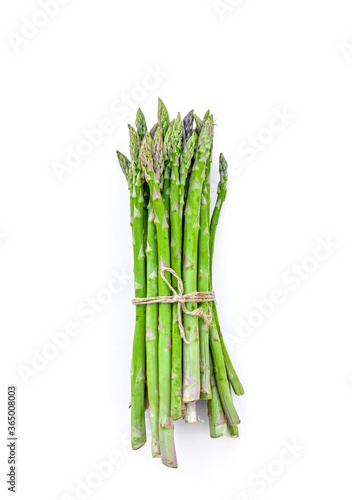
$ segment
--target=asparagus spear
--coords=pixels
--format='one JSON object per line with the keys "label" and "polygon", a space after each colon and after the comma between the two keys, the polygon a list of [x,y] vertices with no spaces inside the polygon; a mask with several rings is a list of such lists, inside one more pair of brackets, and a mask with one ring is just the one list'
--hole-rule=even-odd
{"label": "asparagus spear", "polygon": [[[170,138],[171,143],[169,147],[170,153],[171,180],[170,187],[170,214],[171,236],[171,267],[181,279],[181,256],[182,234],[182,218],[180,218],[179,207],[180,202],[179,195],[179,191],[180,179],[179,174],[180,156],[182,140],[182,122],[179,113],[174,124]],[[177,318],[178,308],[177,302],[172,305],[172,363],[171,386],[171,418],[176,419],[181,418],[182,414],[182,342]],[[177,289],[177,279],[172,275],[172,283],[174,288]]]}
{"label": "asparagus spear", "polygon": [[183,145],[184,147],[192,135],[193,131],[194,115],[194,111],[192,110],[184,117],[183,122]]}
{"label": "asparagus spear", "polygon": [[236,395],[240,396],[245,392],[237,374],[234,368],[230,357],[228,353],[220,327],[216,304],[214,304],[213,313],[213,319],[215,323],[218,333],[219,331],[219,336],[225,362],[227,374],[228,379]]}
{"label": "asparagus spear", "polygon": [[235,425],[229,425],[229,429],[231,438],[237,438],[239,435],[238,427],[235,423]]}
{"label": "asparagus spear", "polygon": [[[177,462],[174,441],[174,428],[170,413],[171,386],[170,382],[171,372],[171,304],[161,303],[159,307],[159,322],[158,331],[159,343],[158,347],[159,363],[159,426],[160,448],[163,463],[169,467],[177,467]],[[165,208],[160,189],[160,180],[164,166],[164,149],[161,130],[158,126],[153,142],[148,132],[142,142],[141,151],[141,162],[145,178],[149,185],[153,205],[155,212],[155,221],[157,236],[159,267],[170,267],[170,251],[169,228],[166,218]],[[170,294],[169,288],[163,280],[159,271],[158,276],[158,288],[160,295],[165,296]],[[165,273],[168,280],[170,273]]]}
{"label": "asparagus spear", "polygon": [[125,155],[118,151],[116,151],[116,152],[120,166],[123,172],[128,183],[128,187],[131,192],[132,182],[132,180],[131,163]]}
{"label": "asparagus spear", "polygon": [[[147,384],[149,403],[149,412],[151,428],[152,444],[152,457],[160,457],[159,428],[159,395],[158,372],[158,303],[146,305],[146,350],[147,372]],[[149,201],[148,231],[146,252],[147,266],[147,297],[154,297],[158,295],[158,258],[155,219],[155,211],[152,205],[152,200]]]}
{"label": "asparagus spear", "polygon": [[142,141],[147,131],[147,126],[144,114],[143,113],[139,107],[136,115],[136,119],[135,123],[138,134],[140,141]]}
{"label": "asparagus spear", "polygon": [[[222,346],[219,333],[219,329],[215,317],[216,319],[217,314],[215,302],[211,302],[210,307],[213,320],[210,329],[210,341],[211,349],[214,365],[214,371],[217,385],[223,408],[224,408],[229,425],[237,425],[240,421],[238,415],[234,406],[227,379],[227,373]],[[223,157],[221,157],[220,166],[220,172],[221,178],[219,186],[219,193],[226,193],[226,184],[227,180],[226,165]],[[215,233],[214,228],[217,224],[214,214],[212,218],[213,226],[213,234],[210,229],[211,238],[210,236],[211,265],[214,246]],[[210,274],[211,280],[210,284],[212,287],[212,266],[211,268]],[[221,209],[221,202],[219,199],[219,206]],[[216,216],[218,222],[219,211]]]}
{"label": "asparagus spear", "polygon": [[185,189],[186,183],[193,158],[194,153],[197,143],[198,137],[195,131],[191,136],[187,142],[183,150],[181,159],[180,168],[180,196],[179,194],[180,202],[180,211],[179,215],[183,222],[185,199]]}
{"label": "asparagus spear", "polygon": [[[153,457],[160,457],[159,430],[159,400],[158,377],[157,338],[158,314],[158,304],[151,304],[146,306],[146,357],[147,379],[147,386],[146,399],[148,399],[149,415],[150,419],[152,439],[151,444]],[[156,231],[154,221],[154,212],[150,198],[148,185],[144,183],[144,200],[148,207],[148,219],[144,227],[146,239],[147,281],[147,297],[157,296],[158,292],[157,277],[157,254]],[[135,124],[140,141],[142,141],[147,131],[147,126],[144,114],[138,107]]]}
{"label": "asparagus spear", "polygon": [[[228,425],[231,438],[237,438],[239,434],[238,428],[237,424],[230,424]],[[231,384],[229,380],[228,385],[229,383],[229,389],[231,393]]]}
{"label": "asparagus spear", "polygon": [[160,125],[163,137],[165,137],[165,135],[170,123],[169,114],[162,100],[159,97],[158,102],[158,121]]}
{"label": "asparagus spear", "polygon": [[[203,188],[201,201],[200,216],[199,254],[198,285],[198,291],[205,292],[210,290],[210,212],[210,175],[212,156],[212,144],[207,158],[206,169],[206,176]],[[202,318],[200,321],[200,370],[201,384],[200,388],[201,394],[201,399],[211,399],[210,365],[209,340],[209,328]],[[208,316],[209,313],[209,303],[205,302],[200,305]]]}
{"label": "asparagus spear", "polygon": [[[145,416],[144,406],[145,404],[145,342],[146,320],[146,312],[144,304],[136,306],[136,319],[133,345],[131,379],[131,433],[132,449],[139,449],[146,441]],[[135,288],[135,297],[142,298],[146,296],[146,273],[144,243],[144,201],[139,154],[139,148],[140,146],[138,134],[132,126],[129,126],[130,140],[131,168],[131,198],[133,206],[133,215],[132,219],[134,266]]]}
{"label": "asparagus spear", "polygon": [[[218,186],[217,200],[213,212],[210,227],[210,247],[211,271],[213,260],[215,239],[216,231],[218,224],[221,210],[227,194],[227,182],[228,178],[227,171],[228,166],[223,154],[220,154],[219,165],[220,180]],[[216,305],[214,302],[213,311],[213,319],[215,322],[219,334],[225,362],[228,378],[236,395],[244,395],[244,390],[235,370],[225,345],[221,332]]]}
{"label": "asparagus spear", "polygon": [[[182,250],[183,240],[183,216],[185,200],[184,194],[185,192],[185,185],[195,149],[196,143],[198,138],[196,134],[192,133],[182,151],[179,174],[180,175],[179,198],[179,212],[180,248]],[[187,423],[196,423],[197,419],[196,406],[195,402],[186,403],[188,404],[182,403],[181,414]],[[192,113],[192,123],[193,121],[193,113],[191,111],[183,121],[185,127],[187,127],[187,131],[183,131],[183,139],[189,136],[191,126],[190,121],[190,114]],[[179,346],[181,350],[179,356],[179,360],[175,361],[175,365],[181,363],[181,388],[182,386],[182,341]],[[180,255],[182,256],[182,251],[180,251]],[[180,392],[182,395],[182,387]],[[184,413],[182,410],[184,406]]]}
{"label": "asparagus spear", "polygon": [[189,159],[188,165],[187,166],[188,168],[182,173],[181,178],[181,187],[183,190],[183,195],[182,199],[184,204],[186,199],[187,199],[189,190],[192,167],[194,165],[195,161],[195,157],[193,157],[193,151],[197,149],[196,147],[198,143],[198,138],[199,134],[195,131],[194,130],[191,137],[186,146],[185,150],[189,141],[193,141],[194,143],[192,154]]}
{"label": "asparagus spear", "polygon": [[219,169],[220,179],[217,190],[217,198],[212,215],[210,227],[210,249],[211,269],[212,267],[216,231],[219,221],[220,213],[227,194],[227,186],[228,176],[227,172],[228,166],[227,162],[223,154],[220,154],[219,163]]}
{"label": "asparagus spear", "polygon": [[212,399],[208,400],[208,408],[209,424],[210,434],[212,438],[217,438],[222,436],[226,433],[227,429],[227,425],[222,406],[218,390],[216,384],[214,373],[213,364],[211,354],[210,356],[210,363],[211,383]]}
{"label": "asparagus spear", "polygon": [[184,419],[186,423],[193,424],[197,423],[198,418],[197,416],[196,401],[192,401],[185,404],[185,410]]}
{"label": "asparagus spear", "polygon": [[[207,189],[206,185],[203,189],[200,213],[199,257],[198,284],[198,291],[201,292],[209,291],[209,218],[208,216]],[[201,399],[211,399],[210,371],[209,360],[209,327],[202,318],[199,319],[200,327],[200,393]],[[200,303],[200,307],[202,307],[207,315],[209,314],[209,306],[208,302]]]}
{"label": "asparagus spear", "polygon": [[151,138],[153,139],[155,135],[157,129],[158,129],[160,125],[157,121],[157,124],[156,122],[152,128],[149,133],[150,133]]}
{"label": "asparagus spear", "polygon": [[172,141],[171,139],[175,120],[173,120],[167,130],[164,140],[164,160],[165,164],[163,172],[162,187],[162,195],[164,203],[166,214],[166,218],[168,223],[170,223],[170,182],[171,172],[172,150]]}
{"label": "asparagus spear", "polygon": [[[226,368],[221,345],[218,331],[216,325],[212,322],[209,333],[212,357],[213,357],[215,378],[221,400],[229,425],[239,424],[240,420],[234,406],[228,383]],[[210,305],[212,316],[214,318],[214,302],[211,302]]]}
{"label": "asparagus spear", "polygon": [[[184,288],[186,294],[197,290],[198,252],[198,240],[200,223],[199,216],[201,201],[202,188],[205,177],[207,160],[210,152],[213,135],[213,120],[211,116],[204,123],[199,140],[196,160],[193,166],[190,181],[190,187],[187,199],[185,211],[184,235],[183,250],[183,270]],[[183,342],[183,399],[186,403],[193,401],[198,400],[200,396],[200,373],[199,369],[200,365],[199,346],[199,326],[198,317],[184,314],[183,317],[186,338],[189,344]],[[197,304],[189,302],[186,306],[189,311],[193,311],[197,308]]]}
{"label": "asparagus spear", "polygon": [[203,126],[203,120],[195,114],[194,113],[194,118],[196,126],[196,131],[198,135],[200,134]]}

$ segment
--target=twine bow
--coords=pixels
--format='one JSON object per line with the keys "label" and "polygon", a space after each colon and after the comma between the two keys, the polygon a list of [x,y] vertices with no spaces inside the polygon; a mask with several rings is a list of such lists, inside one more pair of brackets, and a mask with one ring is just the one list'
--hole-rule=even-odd
{"label": "twine bow", "polygon": [[[192,311],[188,310],[185,304],[188,303],[194,302],[198,303],[215,301],[215,295],[214,291],[202,292],[192,292],[184,295],[183,281],[172,268],[161,266],[159,270],[161,277],[170,289],[173,295],[168,296],[164,296],[141,298],[136,298],[131,301],[135,305],[146,305],[156,303],[178,303],[177,319],[180,331],[180,336],[186,344],[190,344],[185,335],[185,331],[182,320],[182,313],[192,316],[200,316],[208,327],[211,325],[212,318],[211,314],[207,314],[203,308],[197,308]],[[165,276],[165,272],[169,272],[177,279],[177,284],[178,292],[174,289],[172,285]]]}

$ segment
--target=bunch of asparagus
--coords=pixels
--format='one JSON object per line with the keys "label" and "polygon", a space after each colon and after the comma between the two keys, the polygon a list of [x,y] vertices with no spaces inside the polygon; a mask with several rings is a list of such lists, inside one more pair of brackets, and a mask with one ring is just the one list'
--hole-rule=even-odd
{"label": "bunch of asparagus", "polygon": [[[212,291],[212,269],[215,235],[227,189],[227,162],[221,153],[219,164],[220,179],[215,206],[210,219],[210,175],[213,145],[214,119],[208,110],[202,121],[192,110],[182,120],[180,114],[171,122],[165,104],[159,98],[158,109],[158,121],[149,132],[141,109],[137,111],[135,128],[129,125],[130,147],[130,160],[117,150],[117,157],[127,181],[130,194],[130,217],[133,239],[135,298],[166,297],[173,293],[160,272],[164,268],[171,268],[183,281],[184,293]],[[149,407],[152,457],[160,457],[167,467],[177,467],[174,439],[174,420],[182,418],[188,423],[196,423],[198,419],[196,405],[197,400],[207,400],[211,438],[223,436],[229,427],[231,437],[237,437],[239,420],[232,398],[231,387],[236,395],[242,395],[244,390],[234,369],[222,337],[215,301],[200,303],[185,303],[187,310],[196,314],[183,314],[185,339],[181,338],[177,303],[153,303],[146,305],[136,305],[136,318],[133,345],[131,377],[131,433],[132,449],[138,449],[146,443],[145,409]],[[164,271],[165,278],[178,293],[177,278],[168,271]],[[205,311],[202,316],[197,315],[197,307]]]}

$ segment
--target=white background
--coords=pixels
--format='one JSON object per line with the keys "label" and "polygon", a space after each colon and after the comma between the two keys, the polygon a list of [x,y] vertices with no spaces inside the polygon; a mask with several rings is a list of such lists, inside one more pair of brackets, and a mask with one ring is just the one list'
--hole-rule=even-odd
{"label": "white background", "polygon": [[[1,68],[0,291],[1,314],[0,469],[1,497],[11,498],[6,489],[6,384],[18,384],[18,500],[83,498],[75,488],[95,471],[93,463],[108,460],[113,450],[121,454],[118,466],[85,497],[103,500],[120,497],[181,499],[184,495],[231,500],[318,498],[350,498],[352,390],[351,325],[351,253],[352,68],[349,53],[352,49],[352,6],[350,0],[320,1],[244,0],[218,3],[229,7],[222,17],[211,0],[180,0],[174,3],[158,0],[125,2],[70,0],[46,21],[36,0],[1,2]],[[201,117],[209,107],[216,117],[214,179],[220,150],[230,163],[229,192],[218,231],[214,282],[224,336],[247,393],[235,402],[242,420],[239,439],[210,440],[207,421],[193,426],[178,421],[175,429],[179,470],[170,470],[151,458],[149,442],[139,452],[129,450],[129,369],[134,318],[131,243],[127,187],[114,153],[117,148],[128,154],[128,122],[133,123],[138,104],[143,108],[150,128],[155,122],[158,95],[163,99],[172,116],[194,109]],[[109,132],[76,167],[59,179],[54,170],[55,161],[64,164],[68,148],[77,148],[85,133],[100,126],[101,120],[110,120]],[[53,359],[26,379],[20,372],[51,342],[50,334],[61,332],[73,321],[80,331]],[[256,310],[255,301],[268,300],[273,290],[280,289],[285,300],[244,338],[237,326]],[[122,277],[120,289],[90,323],[78,311],[109,284],[113,272]],[[319,237],[337,245],[323,262],[307,261],[317,249]],[[265,131],[276,114],[284,109],[292,117],[279,133]],[[32,18],[45,24],[28,39],[18,38]],[[293,265],[316,266],[296,281],[298,289],[292,290]],[[269,139],[250,155],[242,150],[249,137]],[[149,89],[142,86],[151,70],[164,74]],[[297,442],[297,456],[284,454],[285,443]],[[122,111],[121,100],[127,96],[131,102]],[[260,469],[269,475],[258,484]],[[206,420],[204,407],[198,413]]]}

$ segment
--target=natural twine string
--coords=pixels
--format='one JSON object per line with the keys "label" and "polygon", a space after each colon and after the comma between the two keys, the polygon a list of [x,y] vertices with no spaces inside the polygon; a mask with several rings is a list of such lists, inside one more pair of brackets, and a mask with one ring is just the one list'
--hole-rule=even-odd
{"label": "natural twine string", "polygon": [[[211,314],[207,314],[203,308],[197,308],[193,311],[189,311],[186,306],[185,303],[195,302],[197,303],[215,301],[215,295],[214,291],[202,292],[192,292],[184,295],[183,281],[172,268],[161,266],[159,270],[161,276],[174,295],[140,298],[134,298],[131,302],[135,305],[147,305],[155,303],[177,303],[178,305],[177,318],[181,337],[186,344],[190,344],[185,335],[185,330],[182,321],[182,313],[192,316],[200,316],[209,328],[212,320]],[[173,287],[171,283],[166,279],[165,274],[166,271],[170,272],[177,280],[178,293]]]}

